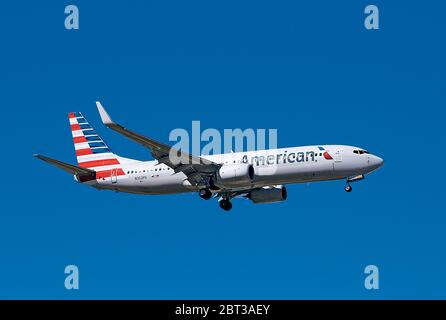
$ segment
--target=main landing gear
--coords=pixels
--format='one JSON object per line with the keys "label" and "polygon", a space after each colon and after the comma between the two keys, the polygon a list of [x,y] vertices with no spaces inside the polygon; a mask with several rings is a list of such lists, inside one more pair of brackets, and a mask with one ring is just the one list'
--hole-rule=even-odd
{"label": "main landing gear", "polygon": [[[219,201],[219,205],[223,210],[228,211],[232,209],[232,204],[230,200],[230,198],[231,198],[229,194],[225,193],[225,195],[224,193]],[[213,194],[212,193],[208,188],[201,188],[198,193],[201,198],[207,200],[211,198]]]}
{"label": "main landing gear", "polygon": [[199,190],[199,195],[202,199],[209,200],[212,196],[212,192],[208,189],[204,188]]}
{"label": "main landing gear", "polygon": [[223,199],[219,201],[220,208],[221,208],[226,211],[228,211],[232,209],[232,204],[230,200],[228,199]]}

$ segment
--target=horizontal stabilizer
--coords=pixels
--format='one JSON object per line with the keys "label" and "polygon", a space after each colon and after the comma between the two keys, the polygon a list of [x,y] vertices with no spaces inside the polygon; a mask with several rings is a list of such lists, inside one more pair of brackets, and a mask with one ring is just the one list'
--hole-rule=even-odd
{"label": "horizontal stabilizer", "polygon": [[67,172],[75,175],[84,176],[88,176],[95,177],[95,171],[85,168],[83,168],[73,165],[57,160],[37,154],[34,154],[35,157],[41,160],[51,164]]}

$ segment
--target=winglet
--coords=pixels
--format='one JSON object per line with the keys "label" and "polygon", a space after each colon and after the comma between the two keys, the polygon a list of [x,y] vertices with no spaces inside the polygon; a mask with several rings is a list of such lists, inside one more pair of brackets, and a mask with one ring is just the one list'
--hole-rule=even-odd
{"label": "winglet", "polygon": [[107,112],[99,101],[96,101],[96,105],[98,109],[102,122],[106,125],[111,125],[115,123],[113,121]]}

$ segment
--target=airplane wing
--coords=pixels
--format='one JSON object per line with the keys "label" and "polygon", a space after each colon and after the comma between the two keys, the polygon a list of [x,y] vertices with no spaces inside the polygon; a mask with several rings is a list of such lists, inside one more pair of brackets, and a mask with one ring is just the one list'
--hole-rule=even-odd
{"label": "airplane wing", "polygon": [[32,155],[41,160],[49,163],[65,171],[74,175],[89,176],[95,177],[95,171],[85,168],[83,168],[73,165],[57,160],[37,154]]}
{"label": "airplane wing", "polygon": [[[158,162],[166,165],[173,169],[175,173],[182,172],[186,175],[190,183],[194,185],[201,184],[207,184],[206,178],[211,175],[219,169],[221,165],[208,160],[176,149],[148,137],[143,136],[124,127],[114,122],[98,100],[96,104],[101,117],[102,122],[109,128],[150,149],[153,157],[158,160]],[[172,157],[169,155],[175,155]]]}

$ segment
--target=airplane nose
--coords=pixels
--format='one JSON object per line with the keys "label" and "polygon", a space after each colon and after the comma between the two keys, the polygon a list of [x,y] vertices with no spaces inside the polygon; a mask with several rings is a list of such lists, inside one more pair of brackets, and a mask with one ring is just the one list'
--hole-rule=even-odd
{"label": "airplane nose", "polygon": [[377,158],[378,167],[380,167],[384,164],[384,160],[382,158],[378,157]]}
{"label": "airplane nose", "polygon": [[374,155],[370,157],[370,167],[374,170],[380,167],[384,164],[384,160],[381,158],[377,156]]}

